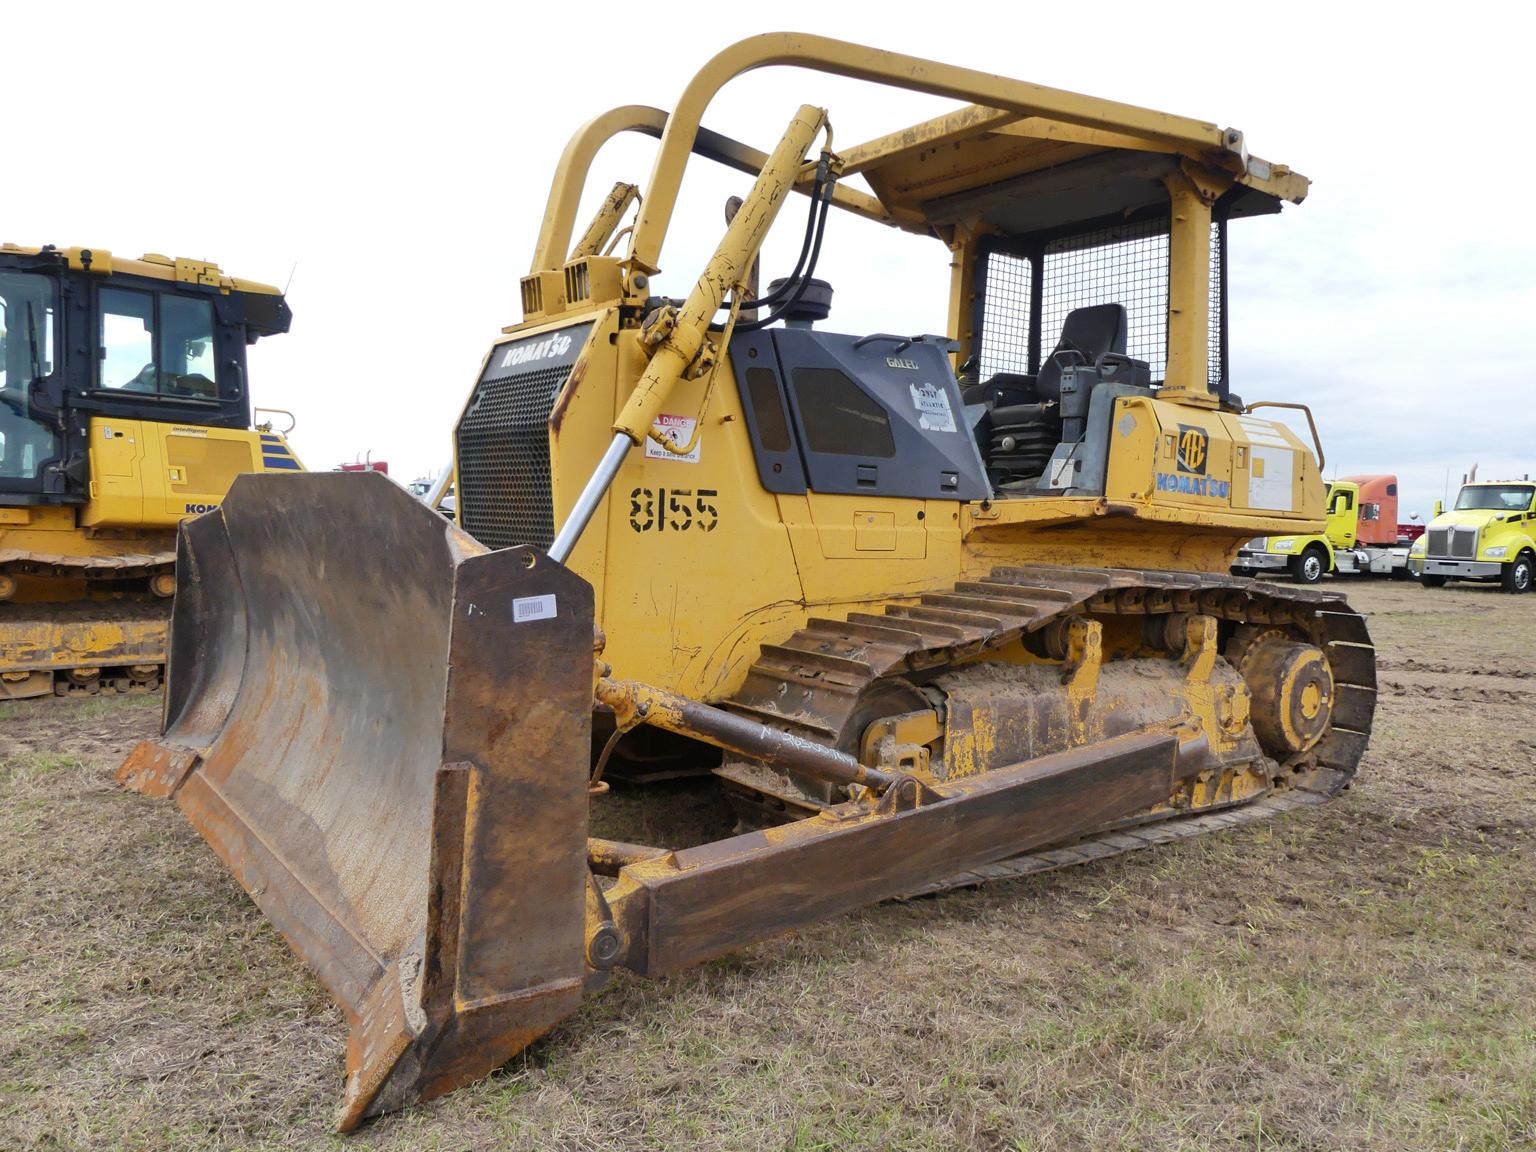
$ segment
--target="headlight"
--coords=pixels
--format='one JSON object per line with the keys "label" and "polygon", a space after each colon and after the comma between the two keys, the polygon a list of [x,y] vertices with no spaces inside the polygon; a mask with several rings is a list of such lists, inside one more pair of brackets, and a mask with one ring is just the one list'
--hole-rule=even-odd
{"label": "headlight", "polygon": [[1488,547],[1483,550],[1483,556],[1490,558],[1503,558],[1507,552],[1507,546],[1497,546],[1493,547]]}
{"label": "headlight", "polygon": [[1414,540],[1410,548],[1410,555],[1420,556],[1426,554],[1427,546],[1426,538],[1421,536]]}
{"label": "headlight", "polygon": [[1270,550],[1277,552],[1288,552],[1293,550],[1295,545],[1295,540],[1288,538],[1274,539],[1270,541]]}

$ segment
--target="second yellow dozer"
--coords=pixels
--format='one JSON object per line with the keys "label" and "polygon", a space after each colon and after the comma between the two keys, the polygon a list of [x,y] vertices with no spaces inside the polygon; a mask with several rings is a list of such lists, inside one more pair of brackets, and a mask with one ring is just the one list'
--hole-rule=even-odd
{"label": "second yellow dozer", "polygon": [[[457,528],[378,475],[243,476],[222,508],[183,527],[164,734],[134,751],[120,777],[141,792],[172,797],[340,1003],[351,1027],[342,1127],[484,1076],[565,1017],[619,968],[655,977],[871,901],[1089,861],[1321,802],[1347,786],[1366,746],[1375,704],[1374,656],[1364,622],[1339,596],[1228,576],[1243,540],[1321,527],[1323,486],[1311,446],[1228,391],[1225,366],[1227,224],[1304,198],[1305,178],[1248,154],[1241,134],[1214,125],[808,35],[771,34],[728,48],[693,79],[673,113],[624,106],[583,126],[562,157],[516,323],[492,347],[456,429]],[[839,334],[824,326],[832,293],[812,275],[831,207],[944,243],[953,257],[946,335]],[[744,69],[786,63],[973,102],[949,115],[834,153],[825,111],[802,106],[771,154],[702,128],[701,115],[719,86]],[[706,843],[631,844],[592,836],[614,775],[651,776],[712,769],[740,815],[738,834]],[[690,152],[755,177],[706,270],[683,301],[655,295],[650,284]],[[624,130],[659,136],[658,156],[623,255],[603,255],[636,197],[621,184],[573,247],[575,210],[593,153]],[[757,298],[747,286],[765,234],[793,192],[806,196],[801,262]]]}
{"label": "second yellow dozer", "polygon": [[245,359],[248,345],[288,330],[291,314],[282,293],[273,287],[229,276],[209,261],[148,254],[133,260],[100,248],[0,244],[0,700],[153,691],[161,684],[175,583],[173,564],[177,524],[218,506],[238,473],[302,470],[282,431],[252,426],[253,410]]}

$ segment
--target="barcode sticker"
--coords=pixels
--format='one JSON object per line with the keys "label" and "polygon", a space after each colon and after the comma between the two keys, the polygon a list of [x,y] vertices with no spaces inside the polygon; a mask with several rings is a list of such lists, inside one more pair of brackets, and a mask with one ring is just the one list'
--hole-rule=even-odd
{"label": "barcode sticker", "polygon": [[518,623],[553,618],[557,616],[556,597],[553,593],[540,596],[513,598],[513,620]]}

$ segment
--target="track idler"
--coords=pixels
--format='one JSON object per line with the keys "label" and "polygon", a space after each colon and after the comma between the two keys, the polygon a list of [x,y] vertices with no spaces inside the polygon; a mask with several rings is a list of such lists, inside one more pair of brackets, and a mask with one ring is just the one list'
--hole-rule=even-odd
{"label": "track idler", "polygon": [[1264,748],[1281,759],[1310,750],[1325,736],[1331,722],[1334,681],[1327,658],[1319,647],[1279,634],[1265,634],[1253,642],[1242,656],[1240,669],[1251,690],[1251,722]]}

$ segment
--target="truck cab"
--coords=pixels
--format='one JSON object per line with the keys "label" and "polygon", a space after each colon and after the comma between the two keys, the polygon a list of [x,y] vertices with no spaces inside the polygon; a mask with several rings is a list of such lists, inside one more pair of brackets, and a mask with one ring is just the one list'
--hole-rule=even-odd
{"label": "truck cab", "polygon": [[1436,514],[1423,536],[1414,542],[1410,556],[1410,569],[1428,587],[1443,587],[1450,579],[1501,584],[1506,591],[1520,595],[1530,590],[1536,569],[1536,483],[1524,478],[1520,481],[1467,483],[1461,488],[1453,509],[1445,512],[1437,500]]}
{"label": "truck cab", "polygon": [[1397,524],[1398,487],[1395,475],[1362,475],[1336,479],[1327,485],[1325,495],[1326,522],[1323,533],[1255,538],[1242,546],[1232,570],[1237,573],[1251,575],[1267,571],[1287,571],[1297,583],[1316,583],[1326,574],[1383,574],[1406,578],[1409,547]]}

